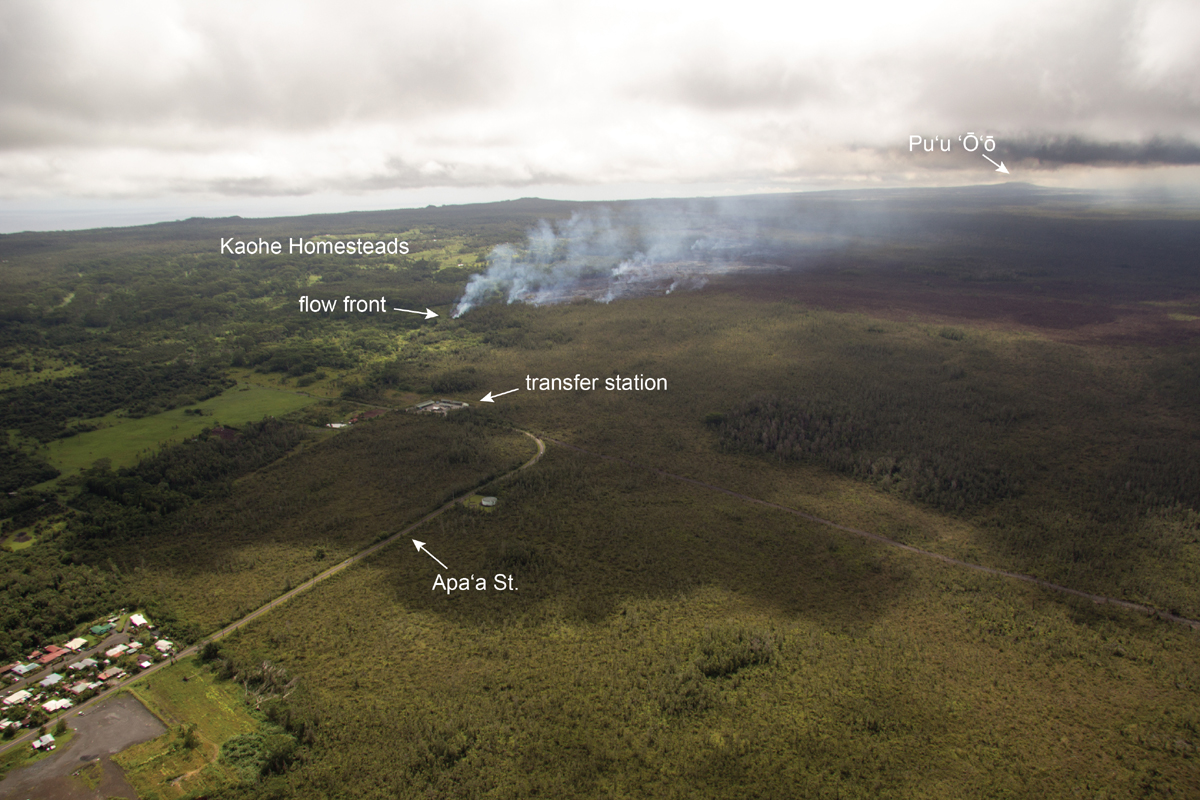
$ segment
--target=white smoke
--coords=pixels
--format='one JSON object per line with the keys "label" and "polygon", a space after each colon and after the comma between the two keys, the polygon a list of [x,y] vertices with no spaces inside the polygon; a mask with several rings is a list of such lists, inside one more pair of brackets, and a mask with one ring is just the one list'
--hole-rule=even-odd
{"label": "white smoke", "polygon": [[552,226],[544,220],[528,232],[526,246],[522,251],[506,243],[491,250],[486,271],[471,277],[452,315],[456,318],[483,303],[500,301],[542,305],[586,298],[606,303],[625,296],[672,292],[680,288],[700,288],[710,276],[730,269],[734,253],[752,239],[747,230],[717,232],[718,225],[711,215],[689,213],[682,210],[669,214],[644,215],[633,221],[615,221],[606,209],[594,214],[577,214]]}

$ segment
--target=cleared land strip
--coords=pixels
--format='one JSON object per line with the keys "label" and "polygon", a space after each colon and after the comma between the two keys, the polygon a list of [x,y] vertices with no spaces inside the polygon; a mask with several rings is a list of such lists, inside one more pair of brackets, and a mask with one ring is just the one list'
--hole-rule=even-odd
{"label": "cleared land strip", "polygon": [[[118,683],[113,689],[118,690],[173,663],[179,658],[197,653],[202,646],[210,641],[217,641],[316,585],[402,538],[471,496],[474,488],[463,495],[453,498],[408,526],[324,571],[218,631],[181,651],[172,659],[160,662]],[[527,431],[517,430],[537,443],[537,451],[530,460],[495,480],[504,480],[536,464],[545,453],[545,442]],[[106,691],[75,707],[71,711],[77,714],[112,695],[113,691]],[[0,755],[31,738],[34,731],[29,731],[0,747]],[[64,711],[62,717],[69,720],[71,715]]]}
{"label": "cleared land strip", "polygon": [[878,534],[846,526],[779,504],[757,498],[705,482],[646,466],[621,458],[598,453],[544,436],[547,442],[601,459],[622,463],[637,469],[642,469],[661,476],[734,497],[750,503],[780,510],[803,519],[949,564],[993,575],[1005,577],[1033,584],[1046,589],[1090,600],[1098,604],[1113,605],[1191,627],[1195,630],[1200,630],[1200,622],[1145,605],[1077,590],[1028,575],[975,564],[899,542]]}

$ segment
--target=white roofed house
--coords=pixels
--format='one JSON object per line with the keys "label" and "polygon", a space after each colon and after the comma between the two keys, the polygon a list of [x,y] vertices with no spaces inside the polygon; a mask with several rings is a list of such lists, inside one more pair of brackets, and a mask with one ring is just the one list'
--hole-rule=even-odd
{"label": "white roofed house", "polygon": [[26,690],[20,690],[10,695],[3,700],[3,704],[6,706],[14,706],[25,702],[32,698],[32,693]]}
{"label": "white roofed house", "polygon": [[86,639],[79,637],[77,637],[68,642],[64,646],[65,648],[72,651],[77,651],[86,647],[88,643]]}
{"label": "white roofed house", "polygon": [[51,674],[39,682],[39,685],[44,688],[48,688],[55,685],[63,680],[63,675],[56,673]]}
{"label": "white roofed house", "polygon": [[56,711],[72,707],[73,705],[73,701],[64,698],[62,699],[55,699],[42,704],[43,709],[48,713],[52,713]]}
{"label": "white roofed house", "polygon": [[166,653],[173,649],[174,645],[168,640],[160,639],[154,645],[161,653]]}
{"label": "white roofed house", "polygon": [[144,616],[140,614],[134,614],[129,617],[129,622],[135,627],[140,627],[147,626],[148,622]]}
{"label": "white roofed house", "polygon": [[123,643],[112,648],[105,652],[105,656],[110,659],[118,657],[129,650],[128,646]]}

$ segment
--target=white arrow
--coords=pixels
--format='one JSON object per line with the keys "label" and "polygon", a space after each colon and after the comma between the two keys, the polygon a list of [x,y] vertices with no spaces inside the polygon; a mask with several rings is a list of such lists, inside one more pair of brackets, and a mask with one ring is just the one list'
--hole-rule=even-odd
{"label": "white arrow", "polygon": [[1005,166],[1002,161],[998,164],[993,160],[985,154],[980,154],[986,159],[994,165],[998,167],[996,171],[1005,174],[1009,174],[1009,170]]}
{"label": "white arrow", "polygon": [[432,553],[427,550],[424,550],[425,543],[413,538],[413,542],[418,552],[423,551],[439,564],[444,569],[448,569],[445,564],[435,557]]}
{"label": "white arrow", "polygon": [[496,394],[489,392],[485,397],[481,398],[481,402],[494,402],[493,398],[502,396],[519,390],[519,388],[517,389],[510,390]]}
{"label": "white arrow", "polygon": [[424,311],[417,311],[399,308],[395,308],[393,310],[409,313],[420,314],[424,315],[426,320],[440,316],[428,308]]}

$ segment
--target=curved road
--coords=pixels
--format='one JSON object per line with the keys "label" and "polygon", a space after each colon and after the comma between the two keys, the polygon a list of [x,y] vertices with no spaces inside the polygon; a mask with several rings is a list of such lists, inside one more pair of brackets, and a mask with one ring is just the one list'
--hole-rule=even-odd
{"label": "curved road", "polygon": [[[718,492],[754,504],[782,511],[810,522],[826,526],[909,552],[963,568],[1033,584],[1045,589],[1090,600],[1098,604],[1109,604],[1187,626],[1200,631],[1200,622],[1145,605],[1077,590],[1028,575],[972,563],[903,543],[878,534],[846,526],[779,504],[757,498],[696,479],[641,465],[626,459],[593,452],[587,449],[545,437],[546,441],[591,456],[620,463],[707,490]],[[197,653],[204,644],[221,639],[275,608],[402,538],[407,538],[409,534],[472,495],[472,490],[447,502],[408,526],[324,571],[208,637],[178,653],[176,658]],[[537,452],[530,460],[495,480],[504,480],[536,464],[545,453],[545,442],[530,432],[514,429],[536,442]],[[114,688],[121,688],[173,662],[160,662],[154,666],[124,680]],[[74,708],[79,711],[113,695],[110,690]],[[31,732],[0,747],[1,754],[31,737]]]}

